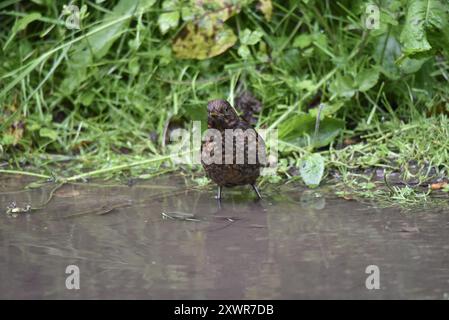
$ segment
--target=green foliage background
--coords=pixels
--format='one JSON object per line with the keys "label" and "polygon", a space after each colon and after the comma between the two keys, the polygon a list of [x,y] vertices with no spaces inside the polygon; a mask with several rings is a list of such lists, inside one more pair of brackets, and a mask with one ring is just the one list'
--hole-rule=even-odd
{"label": "green foliage background", "polygon": [[[66,27],[63,7],[69,1],[34,0],[30,1],[8,0],[0,3],[0,155],[2,167],[8,169],[29,166],[42,173],[74,174],[87,170],[107,168],[159,157],[165,153],[165,132],[169,124],[182,126],[193,120],[204,120],[207,100],[224,97],[232,101],[241,91],[248,90],[264,105],[256,126],[279,128],[282,154],[280,173],[288,176],[287,169],[315,147],[324,157],[328,166],[341,170],[378,166],[405,167],[412,159],[447,171],[449,160],[448,149],[447,116],[449,109],[449,69],[447,61],[449,50],[449,0],[313,1],[244,1],[226,0],[198,1],[155,0],[75,1],[81,12],[81,30],[71,30]],[[379,29],[366,29],[368,3],[376,4],[380,10]],[[158,161],[148,166],[137,166],[128,173],[147,177],[162,170]],[[312,139],[318,104],[324,105],[319,135]],[[352,136],[359,143],[346,146],[344,141]],[[428,146],[431,138],[438,139],[437,143]],[[272,3],[272,13],[264,7]],[[116,175],[119,169],[104,176]]]}

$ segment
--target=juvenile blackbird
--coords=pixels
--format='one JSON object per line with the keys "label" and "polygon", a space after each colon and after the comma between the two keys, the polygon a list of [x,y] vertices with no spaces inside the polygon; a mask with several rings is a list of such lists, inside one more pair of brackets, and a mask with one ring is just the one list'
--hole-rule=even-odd
{"label": "juvenile blackbird", "polygon": [[[215,129],[216,136],[208,135],[202,145],[202,164],[208,177],[218,185],[217,199],[221,200],[221,192],[223,187],[231,187],[250,184],[260,200],[261,196],[255,184],[260,174],[260,169],[265,163],[265,143],[258,133],[244,120],[240,118],[228,102],[224,100],[214,100],[209,102],[207,107],[208,115],[208,129]],[[214,157],[214,161],[206,160],[205,156]],[[233,135],[232,139],[229,138],[229,134]],[[225,140],[227,135],[229,140]],[[228,141],[232,142],[231,146]]]}

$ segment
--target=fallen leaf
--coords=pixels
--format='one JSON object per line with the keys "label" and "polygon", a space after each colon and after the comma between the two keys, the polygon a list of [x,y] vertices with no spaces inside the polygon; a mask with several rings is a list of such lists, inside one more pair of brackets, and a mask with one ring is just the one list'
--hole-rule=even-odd
{"label": "fallen leaf", "polygon": [[193,7],[192,8],[193,21],[189,21],[173,42],[172,47],[176,57],[183,59],[195,59],[202,60],[216,56],[226,51],[236,43],[237,38],[232,29],[225,25],[224,22],[241,11],[241,6],[238,2],[230,0],[192,0]]}
{"label": "fallen leaf", "polygon": [[216,27],[214,33],[210,35],[203,31],[194,23],[189,23],[181,33],[179,37],[175,39],[173,46],[173,50],[176,56],[177,57],[183,59],[195,59],[202,60],[216,56],[226,51],[236,43],[237,38],[232,29],[225,25],[221,27]]}
{"label": "fallen leaf", "polygon": [[431,189],[434,190],[440,190],[447,187],[448,185],[448,183],[446,182],[441,182],[437,183],[431,184]]}
{"label": "fallen leaf", "polygon": [[228,0],[193,0],[195,7],[195,11],[196,20],[201,28],[208,27],[211,29],[218,23],[222,23],[240,12],[241,6],[238,1]]}
{"label": "fallen leaf", "polygon": [[263,13],[265,18],[267,21],[271,21],[273,8],[271,0],[259,0],[258,9]]}

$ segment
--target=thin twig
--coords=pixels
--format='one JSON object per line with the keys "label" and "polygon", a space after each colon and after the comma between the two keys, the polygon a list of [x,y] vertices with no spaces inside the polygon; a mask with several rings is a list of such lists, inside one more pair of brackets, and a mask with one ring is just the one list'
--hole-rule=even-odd
{"label": "thin twig", "polygon": [[50,179],[52,177],[47,175],[30,172],[14,170],[8,170],[0,169],[0,173],[9,174],[19,175],[30,176],[46,179]]}

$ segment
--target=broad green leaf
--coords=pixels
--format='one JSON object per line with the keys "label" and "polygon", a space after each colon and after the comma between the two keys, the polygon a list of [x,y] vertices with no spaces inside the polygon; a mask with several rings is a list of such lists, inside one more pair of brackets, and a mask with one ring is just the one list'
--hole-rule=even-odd
{"label": "broad green leaf", "polygon": [[250,50],[247,45],[241,45],[238,50],[238,54],[244,59],[247,59],[251,54]]}
{"label": "broad green leaf", "polygon": [[389,78],[395,80],[399,79],[401,75],[414,73],[420,70],[423,64],[430,58],[424,57],[416,59],[405,57],[400,58],[402,54],[401,47],[395,37],[390,35],[389,37],[383,36],[379,37],[373,57],[379,65],[380,63],[380,71]]}
{"label": "broad green leaf", "polygon": [[401,55],[401,47],[399,43],[395,37],[391,35],[389,36],[384,35],[378,38],[374,53],[374,58],[381,67],[381,72],[391,79],[398,79],[400,76],[398,66],[394,63]]}
{"label": "broad green leaf", "polygon": [[[435,46],[446,46],[445,49],[449,50],[448,46],[449,40],[449,14],[447,1],[439,0],[411,0],[409,3],[405,25],[401,34],[400,40],[403,45],[403,51],[406,56],[411,56],[428,52]],[[436,40],[431,43],[431,39],[436,36]]]}
{"label": "broad green leaf", "polygon": [[399,65],[400,71],[405,74],[412,74],[417,72],[420,70],[424,63],[428,61],[432,57],[422,57],[424,58],[416,59],[411,58],[407,58],[403,59]]}
{"label": "broad green leaf", "polygon": [[296,86],[297,84],[298,89],[307,91],[308,92],[312,92],[314,89],[315,91],[316,83],[311,80],[306,79],[298,82],[297,82]]}
{"label": "broad green leaf", "polygon": [[183,21],[192,21],[195,17],[194,10],[192,8],[188,7],[182,7],[181,12],[181,16]]}
{"label": "broad green leaf", "polygon": [[160,30],[162,34],[165,34],[168,30],[176,28],[178,25],[181,13],[180,12],[177,7],[177,1],[171,0],[164,0],[162,7],[165,13],[160,14],[158,18],[158,25]]}
{"label": "broad green leaf", "polygon": [[313,40],[312,36],[309,34],[302,34],[296,37],[295,38],[293,42],[293,47],[295,47],[303,49],[308,47],[312,44]]}
{"label": "broad green leaf", "polygon": [[303,114],[292,117],[279,126],[279,138],[284,141],[302,147],[308,146],[310,145],[314,147],[322,147],[331,143],[339,134],[344,127],[344,121],[338,119],[326,117],[320,123],[319,130],[315,138],[315,131],[316,117],[308,114]]}
{"label": "broad green leaf", "polygon": [[358,90],[363,92],[368,90],[375,86],[377,84],[379,77],[379,71],[375,69],[365,69],[357,74],[355,81]]}
{"label": "broad green leaf", "polygon": [[109,50],[109,49],[118,37],[124,32],[125,32],[131,18],[127,19],[121,19],[126,16],[135,13],[138,7],[140,0],[120,0],[111,13],[106,14],[103,23],[99,26],[109,24],[112,22],[117,21],[110,26],[88,37],[87,40],[89,43],[90,49],[96,59],[102,58]]}
{"label": "broad green leaf", "polygon": [[408,58],[402,59],[399,63],[399,70],[400,70],[402,74],[410,74],[418,72],[424,64],[432,58],[431,56],[427,57],[423,57],[415,59],[413,58]]}
{"label": "broad green leaf", "polygon": [[323,157],[319,154],[310,154],[301,159],[300,163],[300,167],[299,169],[301,177],[307,186],[313,188],[319,186],[324,173],[324,169],[325,165]]}
{"label": "broad green leaf", "polygon": [[192,121],[201,121],[201,130],[204,132],[207,128],[207,111],[205,107],[204,109],[204,106],[200,104],[195,104],[197,105],[186,106],[185,109],[185,117]]}
{"label": "broad green leaf", "polygon": [[56,140],[58,136],[58,133],[54,130],[46,128],[42,128],[39,131],[39,135],[42,137],[44,137],[48,138],[52,140]]}
{"label": "broad green leaf", "polygon": [[239,38],[241,43],[244,45],[254,45],[258,43],[261,39],[263,35],[263,33],[262,32],[257,30],[253,31],[249,30],[250,29],[246,29],[241,33]]}
{"label": "broad green leaf", "polygon": [[366,91],[370,89],[377,84],[379,77],[379,71],[375,69],[366,69],[358,73],[354,79],[348,75],[338,75],[330,85],[329,90],[335,95],[339,97],[348,98],[352,98],[357,91]]}
{"label": "broad green leaf", "polygon": [[356,92],[356,90],[354,82],[349,76],[346,76],[338,75],[331,84],[329,90],[334,94],[340,97],[349,98],[353,97]]}
{"label": "broad green leaf", "polygon": [[66,95],[69,95],[77,89],[87,76],[87,70],[88,66],[92,63],[93,58],[91,53],[87,48],[82,46],[78,46],[71,54],[71,59],[66,72],[66,77],[62,82],[60,88],[61,92]]}
{"label": "broad green leaf", "polygon": [[159,16],[158,21],[159,28],[162,34],[164,34],[169,30],[177,27],[179,22],[180,15],[180,11],[172,11],[174,12],[164,13]]}

